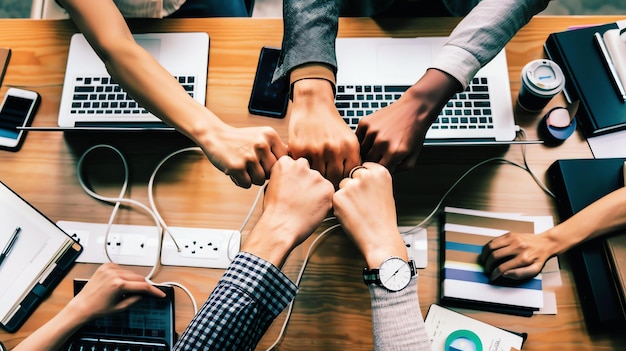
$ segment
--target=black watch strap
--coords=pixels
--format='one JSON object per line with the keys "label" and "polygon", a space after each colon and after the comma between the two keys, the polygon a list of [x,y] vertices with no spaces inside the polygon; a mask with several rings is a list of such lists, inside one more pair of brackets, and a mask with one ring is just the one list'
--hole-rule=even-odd
{"label": "black watch strap", "polygon": [[379,270],[380,269],[376,268],[369,270],[368,268],[364,268],[363,276],[365,285],[375,284],[379,285],[381,283],[379,274]]}
{"label": "black watch strap", "polygon": [[[374,284],[381,285],[382,282],[380,281],[379,268],[370,269],[366,268],[365,267],[363,273],[364,283],[367,285]],[[416,274],[417,273],[414,261],[409,259],[408,263],[411,273],[411,278],[413,278]]]}

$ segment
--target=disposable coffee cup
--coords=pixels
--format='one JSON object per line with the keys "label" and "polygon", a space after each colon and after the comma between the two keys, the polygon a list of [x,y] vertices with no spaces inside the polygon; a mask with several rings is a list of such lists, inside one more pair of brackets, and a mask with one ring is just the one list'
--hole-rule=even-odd
{"label": "disposable coffee cup", "polygon": [[561,69],[555,62],[545,59],[539,59],[530,62],[523,68],[521,76],[522,82],[518,97],[518,102],[521,107],[529,111],[541,111],[555,95],[562,91],[565,84],[565,78]]}

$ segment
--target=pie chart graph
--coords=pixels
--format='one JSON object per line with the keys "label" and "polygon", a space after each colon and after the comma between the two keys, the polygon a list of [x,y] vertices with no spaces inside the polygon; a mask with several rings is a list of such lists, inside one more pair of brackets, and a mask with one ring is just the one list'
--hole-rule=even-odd
{"label": "pie chart graph", "polygon": [[483,349],[482,344],[479,337],[474,333],[468,330],[456,330],[449,335],[446,339],[444,349],[446,351],[482,351]]}

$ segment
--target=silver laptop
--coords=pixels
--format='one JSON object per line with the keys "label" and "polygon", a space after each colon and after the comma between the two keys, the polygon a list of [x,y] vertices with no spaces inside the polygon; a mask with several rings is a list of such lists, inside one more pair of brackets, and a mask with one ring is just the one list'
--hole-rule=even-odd
{"label": "silver laptop", "polygon": [[[73,35],[71,39],[58,119],[58,127],[68,129],[115,128],[141,128],[170,129],[159,119],[147,111],[131,98],[109,75],[103,63],[81,33]],[[172,74],[192,97],[201,104],[205,105],[207,78],[209,43],[208,33],[151,33],[134,35],[136,41],[152,55],[166,70]]]}
{"label": "silver laptop", "polygon": [[[422,76],[448,37],[423,37],[419,38],[337,38],[336,47],[338,65],[336,105],[344,120],[354,129],[362,117],[388,105],[396,100]],[[515,139],[516,133],[507,64],[504,49],[493,60],[479,71],[466,91],[456,94],[448,103],[426,134],[425,144],[457,144],[507,143]]]}

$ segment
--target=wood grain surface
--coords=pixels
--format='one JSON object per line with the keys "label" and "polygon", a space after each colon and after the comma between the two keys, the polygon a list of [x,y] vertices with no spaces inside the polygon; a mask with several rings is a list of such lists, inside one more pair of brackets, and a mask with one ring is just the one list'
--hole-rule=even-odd
{"label": "wood grain surface", "polygon": [[[113,206],[88,197],[78,185],[76,162],[85,149],[99,143],[114,145],[126,155],[130,164],[130,189],[126,196],[148,204],[148,178],[162,156],[192,143],[175,133],[86,133],[30,132],[22,149],[16,153],[0,151],[0,179],[54,221],[62,220],[106,223]],[[360,276],[364,261],[353,245],[339,229],[326,235],[314,251],[305,271],[291,317],[277,350],[373,350],[369,294]],[[202,31],[210,34],[210,48],[206,105],[225,121],[237,127],[267,125],[275,127],[286,142],[288,120],[253,116],[246,110],[261,46],[281,47],[282,21],[278,19],[246,19],[138,20],[129,22],[134,32],[169,31]],[[239,189],[197,151],[177,156],[165,164],[157,178],[155,192],[157,206],[168,225],[179,226],[240,229],[259,189]],[[69,20],[0,19],[0,46],[12,48],[13,53],[0,94],[12,85],[39,91],[42,103],[32,126],[56,126],[56,122],[70,36],[77,30]],[[400,225],[416,225],[428,215],[458,178],[476,163],[495,157],[523,164],[522,146],[506,147],[463,147],[425,148],[415,170],[395,175],[394,182]],[[539,315],[529,318],[466,310],[460,310],[477,319],[505,328],[530,334],[523,350],[626,350],[626,336],[614,334],[591,335],[587,332],[568,261],[565,255],[560,260],[563,285],[555,290],[558,303],[558,315]],[[494,161],[469,174],[445,199],[444,205],[484,210],[553,216],[558,220],[554,201],[541,191],[528,173],[519,168]],[[566,30],[569,25],[614,22],[618,17],[546,17],[538,16],[522,29],[506,47],[513,103],[519,89],[521,68],[531,60],[545,57],[542,46],[550,32]],[[450,18],[427,18],[377,21],[370,19],[346,18],[340,20],[339,37],[395,36],[400,37],[448,35],[459,19]],[[98,266],[91,264],[77,264],[65,279],[15,334],[0,332],[0,340],[11,348],[49,319],[71,299],[73,277],[88,278]],[[545,181],[545,171],[556,159],[593,157],[581,133],[577,133],[557,147],[530,145],[526,147],[526,162],[540,180]],[[159,268],[154,281],[177,281],[190,289],[199,305],[205,302],[224,270],[168,266]],[[114,154],[102,151],[88,156],[84,171],[96,192],[117,196],[121,183],[121,165]],[[437,217],[428,223],[428,268],[419,270],[419,295],[422,312],[426,313],[429,305],[438,301],[438,250]],[[331,224],[325,224],[293,254],[283,269],[292,279],[296,279],[307,250],[315,237]],[[177,332],[182,332],[193,314],[188,296],[176,289]],[[516,121],[526,132],[528,139],[537,139],[536,127],[543,114],[525,113],[516,108]],[[116,223],[150,225],[152,219],[140,209],[125,207],[118,215]],[[257,349],[264,350],[277,339],[286,311],[273,324]],[[258,205],[243,233],[244,239],[262,211]],[[546,108],[567,105],[562,96],[557,96]],[[147,274],[149,267],[128,267]],[[566,106],[573,112],[577,106]]]}

